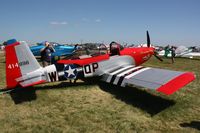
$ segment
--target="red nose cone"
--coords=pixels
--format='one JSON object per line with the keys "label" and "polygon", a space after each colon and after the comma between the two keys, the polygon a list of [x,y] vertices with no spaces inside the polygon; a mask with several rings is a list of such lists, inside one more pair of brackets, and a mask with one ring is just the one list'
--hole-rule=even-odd
{"label": "red nose cone", "polygon": [[120,52],[121,55],[128,55],[132,56],[135,61],[136,66],[137,65],[140,65],[150,59],[150,58],[154,53],[154,48],[150,47],[138,47],[136,48],[127,48]]}
{"label": "red nose cone", "polygon": [[135,57],[136,65],[140,65],[145,62],[149,60],[150,58],[154,53],[154,48],[150,48],[146,47],[144,48],[140,48],[138,51],[137,55]]}

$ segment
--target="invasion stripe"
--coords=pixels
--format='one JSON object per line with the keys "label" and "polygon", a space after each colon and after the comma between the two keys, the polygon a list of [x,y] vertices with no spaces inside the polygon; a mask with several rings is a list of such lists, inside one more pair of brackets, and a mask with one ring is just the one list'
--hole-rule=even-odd
{"label": "invasion stripe", "polygon": [[135,67],[126,71],[125,71],[122,73],[117,74],[118,77],[122,76],[129,73],[139,69],[139,68],[143,68],[143,66],[137,66],[139,67]]}
{"label": "invasion stripe", "polygon": [[[139,67],[135,67],[124,72],[117,75],[117,77],[119,77],[124,76],[124,75],[133,71],[137,69],[143,67],[141,66],[137,66]],[[116,78],[113,84],[117,84],[119,79],[120,78]]]}
{"label": "invasion stripe", "polygon": [[122,73],[134,67],[135,66],[130,66],[132,67],[129,67],[123,70],[116,73],[115,71],[116,74],[113,75],[110,82],[110,83],[114,84],[113,83],[115,80],[118,74]]}
{"label": "invasion stripe", "polygon": [[130,65],[132,66],[128,66],[121,69],[110,74],[115,75],[121,74],[120,73],[125,71],[131,68],[134,68],[134,66]]}
{"label": "invasion stripe", "polygon": [[116,75],[113,75],[111,79],[110,83],[113,83],[116,77]]}
{"label": "invasion stripe", "polygon": [[[124,79],[128,79],[140,73],[149,69],[151,68],[143,68],[141,69],[140,69],[135,72],[130,74],[131,75],[127,75],[122,79],[126,78]],[[122,84],[120,84],[123,88],[125,84],[123,81]]]}
{"label": "invasion stripe", "polygon": [[144,67],[139,67],[141,68],[138,68],[128,73],[123,76],[120,77],[118,82],[117,85],[121,86],[122,83],[124,78],[128,76],[129,75],[133,75],[131,74],[135,73],[140,70],[144,69]]}
{"label": "invasion stripe", "polygon": [[111,75],[116,75],[129,69],[135,67],[131,65],[132,66],[128,66],[113,72],[109,74],[109,76],[106,81],[109,82],[111,82],[112,78],[116,78],[116,76],[114,77]]}
{"label": "invasion stripe", "polygon": [[120,86],[121,85],[123,80],[124,80],[124,76],[121,76],[118,81],[117,85]]}
{"label": "invasion stripe", "polygon": [[152,69],[148,67],[149,68],[145,68],[141,70],[131,74],[125,77],[128,79],[140,73],[149,69]]}

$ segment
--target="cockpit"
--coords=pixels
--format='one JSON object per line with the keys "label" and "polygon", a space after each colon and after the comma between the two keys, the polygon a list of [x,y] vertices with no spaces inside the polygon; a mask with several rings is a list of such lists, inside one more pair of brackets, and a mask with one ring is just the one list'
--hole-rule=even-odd
{"label": "cockpit", "polygon": [[111,42],[109,47],[110,49],[110,54],[111,56],[116,55],[120,55],[120,51],[124,49],[123,46],[120,45],[120,44],[113,41],[114,42]]}
{"label": "cockpit", "polygon": [[106,45],[101,43],[102,44],[88,43],[81,45],[81,48],[77,49],[75,53],[69,58],[71,59],[81,59],[93,57],[102,55],[109,54],[110,56],[119,55],[120,55],[120,51],[123,49],[125,49],[120,44],[113,41],[114,42],[111,42],[107,47]]}

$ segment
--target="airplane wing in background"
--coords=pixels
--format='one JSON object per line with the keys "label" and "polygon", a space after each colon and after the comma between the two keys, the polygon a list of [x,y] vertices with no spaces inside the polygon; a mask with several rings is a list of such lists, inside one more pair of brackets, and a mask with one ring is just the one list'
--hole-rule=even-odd
{"label": "airplane wing in background", "polygon": [[107,83],[111,83],[115,85],[118,85],[123,87],[128,86],[136,86],[143,87],[158,91],[163,93],[167,95],[173,94],[176,91],[182,87],[186,85],[195,79],[195,77],[193,73],[189,72],[184,72],[168,70],[155,68],[138,66],[138,67],[131,66],[127,66],[117,70],[107,73],[104,74],[101,80],[107,82]]}

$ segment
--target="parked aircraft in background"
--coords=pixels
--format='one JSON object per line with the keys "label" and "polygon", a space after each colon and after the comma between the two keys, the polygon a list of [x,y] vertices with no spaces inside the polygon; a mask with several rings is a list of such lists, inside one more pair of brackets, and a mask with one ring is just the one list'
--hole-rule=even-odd
{"label": "parked aircraft in background", "polygon": [[[73,53],[74,51],[75,53],[76,47],[77,46],[69,46],[56,43],[51,44],[50,42],[50,44],[54,47],[55,51],[56,52],[52,53],[53,58],[55,56],[63,56],[72,55]],[[30,49],[32,52],[34,56],[40,56],[40,50],[45,47],[44,45],[44,41],[43,43],[41,43],[35,46],[31,46]]]}
{"label": "parked aircraft in background", "polygon": [[[193,52],[193,49],[192,48],[188,48],[184,46],[178,46],[175,51],[175,57],[181,57],[192,58],[196,56],[200,56],[200,52]],[[165,48],[165,50],[160,51],[159,50],[158,55],[162,56],[171,57],[171,52],[169,49],[168,52]]]}

